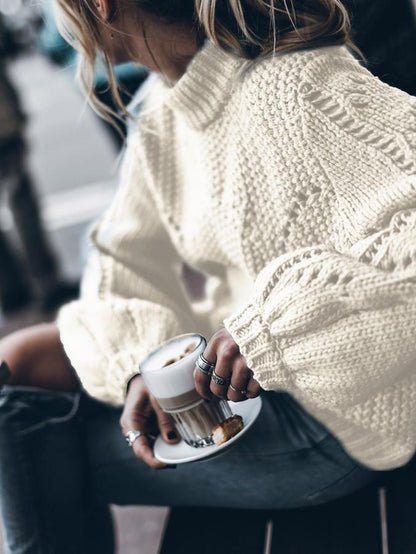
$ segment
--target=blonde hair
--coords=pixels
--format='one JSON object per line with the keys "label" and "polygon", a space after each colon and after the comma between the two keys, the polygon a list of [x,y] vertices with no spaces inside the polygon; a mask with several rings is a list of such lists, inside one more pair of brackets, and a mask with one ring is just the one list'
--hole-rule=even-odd
{"label": "blonde hair", "polygon": [[[248,65],[270,54],[340,44],[345,44],[365,62],[364,55],[351,39],[350,16],[340,0],[130,0],[130,5],[134,5],[144,13],[159,18],[165,23],[189,23],[196,32],[199,46],[207,36],[220,48],[248,60]],[[101,45],[97,22],[101,19],[94,0],[54,0],[55,13],[59,29],[64,38],[79,51],[78,78],[89,102],[97,113],[117,127],[115,120],[130,116],[120,97],[118,85],[109,57]],[[99,101],[94,92],[94,72],[97,60],[100,55],[108,74],[110,89],[119,112],[115,112]],[[118,12],[117,8],[112,10],[108,24],[110,30]],[[142,24],[143,35],[146,41],[145,30]],[[128,0],[113,0],[117,2],[125,2]]]}

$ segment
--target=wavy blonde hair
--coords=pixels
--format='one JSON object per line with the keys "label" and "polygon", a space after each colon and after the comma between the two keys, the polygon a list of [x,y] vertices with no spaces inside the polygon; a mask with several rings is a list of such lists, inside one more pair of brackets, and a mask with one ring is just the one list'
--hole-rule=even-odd
{"label": "wavy blonde hair", "polygon": [[[351,38],[351,25],[349,15],[341,0],[113,0],[108,26],[111,31],[113,21],[122,11],[122,4],[134,5],[143,13],[159,18],[165,23],[176,23],[189,24],[196,33],[199,46],[208,37],[219,47],[228,52],[232,52],[248,61],[247,67],[257,60],[270,54],[340,44],[345,44],[365,62],[365,56]],[[54,0],[55,14],[60,32],[69,43],[80,52],[78,68],[78,78],[89,102],[98,114],[118,127],[115,120],[130,117],[120,97],[118,84],[109,58],[101,43],[97,24],[100,18],[95,0]],[[100,56],[108,75],[110,88],[119,113],[115,112],[99,101],[94,92],[94,69]],[[146,41],[145,29],[142,23],[143,36]]]}

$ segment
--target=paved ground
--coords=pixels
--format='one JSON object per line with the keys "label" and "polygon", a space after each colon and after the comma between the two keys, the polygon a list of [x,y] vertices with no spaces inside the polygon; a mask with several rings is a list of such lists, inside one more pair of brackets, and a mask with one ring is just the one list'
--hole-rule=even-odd
{"label": "paved ground", "polygon": [[60,255],[65,274],[76,276],[80,274],[82,264],[79,255],[79,241],[89,221],[100,213],[110,199],[114,189],[117,166],[117,157],[111,141],[98,120],[87,107],[73,83],[71,74],[47,63],[43,57],[35,55],[20,60],[12,66],[12,75],[19,88],[26,112],[29,116],[28,137],[31,149],[30,164],[43,207],[45,220],[55,246]]}
{"label": "paved ground", "polygon": [[[30,118],[28,133],[31,149],[30,163],[40,197],[45,220],[53,246],[59,254],[64,274],[71,277],[79,277],[82,267],[80,243],[90,221],[101,213],[112,197],[116,184],[117,156],[111,141],[90,109],[86,109],[83,100],[72,83],[67,73],[50,65],[40,56],[34,55],[20,60],[11,67],[12,77],[18,86],[27,112]],[[167,510],[162,508],[134,507],[112,507],[119,539],[118,554],[156,554]],[[20,327],[30,325],[41,320],[39,314],[30,310],[6,321],[0,318],[0,336]],[[12,218],[3,205],[1,212],[1,225],[13,234]]]}

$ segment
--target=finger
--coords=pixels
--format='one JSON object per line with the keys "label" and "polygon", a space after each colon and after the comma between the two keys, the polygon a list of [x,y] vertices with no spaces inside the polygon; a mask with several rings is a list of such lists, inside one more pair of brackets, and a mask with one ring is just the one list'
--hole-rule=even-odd
{"label": "finger", "polygon": [[[223,399],[227,399],[227,393],[233,370],[232,366],[232,362],[225,361],[218,362],[213,374],[211,377],[210,390],[214,395]],[[217,378],[225,380],[223,383],[219,383]]]}
{"label": "finger", "polygon": [[[129,430],[134,429],[139,430],[145,433],[150,419],[149,408],[149,397],[147,396],[141,398],[134,406],[134,411],[130,409],[126,410],[127,402],[126,404],[120,422],[123,433],[126,434]],[[133,443],[132,448],[135,455],[153,469],[161,469],[168,466],[167,465],[157,460],[154,455],[153,450],[150,446],[148,437],[145,434],[135,439]]]}
{"label": "finger", "polygon": [[216,376],[229,382],[222,384],[216,383],[213,379],[213,375],[211,378],[210,388],[213,394],[223,399],[227,399],[227,392],[233,369],[233,365],[235,362],[236,358],[239,354],[237,350],[232,346],[230,347],[228,343],[224,348],[220,349],[217,353],[217,359],[216,366],[214,370]]}
{"label": "finger", "polygon": [[260,385],[252,376],[248,383],[246,390],[247,390],[247,398],[253,398],[258,397],[262,389]]}
{"label": "finger", "polygon": [[[196,366],[194,373],[195,388],[200,396],[208,400],[212,397],[212,393],[210,389],[211,376],[205,374]],[[203,357],[208,361],[215,364],[217,360],[216,347],[213,342],[209,342],[203,353]]]}
{"label": "finger", "polygon": [[158,461],[155,457],[152,449],[149,444],[148,440],[146,436],[142,435],[136,439],[133,443],[132,447],[135,455],[146,464],[153,469],[161,469],[166,467],[166,464]]}
{"label": "finger", "polygon": [[208,400],[212,397],[212,393],[210,389],[210,382],[211,380],[210,375],[206,375],[200,371],[197,365],[194,371],[194,376],[195,388],[198,394],[205,399]]}
{"label": "finger", "polygon": [[173,444],[177,443],[181,440],[173,421],[169,414],[165,413],[159,406],[154,398],[152,398],[151,403],[156,415],[157,419],[158,427],[163,439],[168,443]]}
{"label": "finger", "polygon": [[235,391],[230,387],[228,388],[227,395],[229,400],[236,402],[246,400],[246,392],[241,393],[240,391],[247,391],[248,384],[251,379],[251,372],[247,366],[246,361],[242,357],[234,363],[231,381],[230,385],[231,384],[237,391]]}
{"label": "finger", "polygon": [[[153,469],[160,469],[167,466],[166,464],[159,462],[154,455],[153,450],[150,446],[148,437],[144,434],[136,439],[133,443],[132,447],[135,455]],[[149,420],[149,413],[142,414],[136,407],[137,411],[133,412],[133,416],[129,418],[127,427],[130,429],[136,429],[146,433],[146,426]]]}

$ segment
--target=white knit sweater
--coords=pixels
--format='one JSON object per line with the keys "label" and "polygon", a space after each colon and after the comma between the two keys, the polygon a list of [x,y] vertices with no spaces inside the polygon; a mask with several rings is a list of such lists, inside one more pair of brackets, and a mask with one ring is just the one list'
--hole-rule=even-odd
{"label": "white knit sweater", "polygon": [[[138,369],[138,362],[152,349],[176,334],[197,331],[208,338],[223,325],[231,333],[263,389],[287,390],[338,438],[352,458],[374,469],[388,469],[405,464],[416,450],[416,98],[379,80],[360,64],[346,46],[330,46],[270,56],[247,69],[246,62],[206,41],[176,84],[151,74],[149,90],[127,148],[120,187],[113,203],[90,233],[92,248],[83,279],[81,299],[63,306],[57,317],[63,345],[86,390],[95,397],[115,405],[123,404],[126,382]],[[179,275],[182,259],[208,276],[207,300],[192,304]]]}

